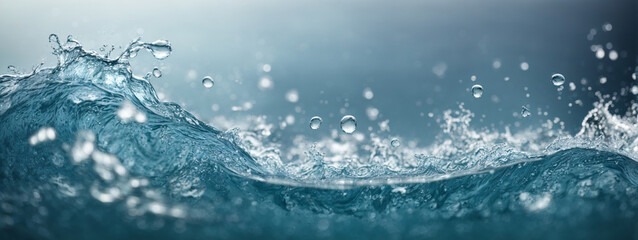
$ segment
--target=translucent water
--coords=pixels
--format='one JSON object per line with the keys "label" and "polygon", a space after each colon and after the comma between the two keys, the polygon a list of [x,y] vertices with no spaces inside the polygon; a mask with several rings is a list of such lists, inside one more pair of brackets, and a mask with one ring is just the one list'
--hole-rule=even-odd
{"label": "translucent water", "polygon": [[343,117],[340,122],[340,127],[342,131],[349,134],[354,132],[355,131],[357,126],[357,122],[355,117],[351,115],[347,115]]}
{"label": "translucent water", "polygon": [[524,106],[520,107],[522,108],[521,111],[521,116],[523,117],[527,117],[531,115],[531,112]]}
{"label": "translucent water", "polygon": [[401,144],[399,140],[395,138],[391,140],[391,145],[396,148],[397,146],[398,148]]}
{"label": "translucent water", "polygon": [[482,86],[477,84],[478,85],[473,85],[471,89],[471,92],[474,98],[480,98],[482,96],[483,92],[483,88]]}
{"label": "translucent water", "polygon": [[158,69],[160,68],[158,68],[157,67],[153,69],[152,73],[154,77],[159,78],[162,76],[162,72]]}
{"label": "translucent water", "polygon": [[[27,75],[0,75],[0,142],[4,143],[0,151],[0,227],[3,238],[112,239],[132,237],[165,239],[190,238],[233,239],[269,237],[346,239],[403,237],[418,239],[439,236],[443,238],[536,238],[539,229],[553,229],[551,236],[560,239],[600,236],[612,239],[628,239],[633,236],[638,216],[638,107],[634,102],[620,114],[613,110],[614,95],[596,94],[599,99],[589,111],[577,133],[571,134],[558,128],[561,119],[551,118],[544,127],[517,131],[494,128],[476,128],[469,123],[482,119],[462,104],[452,109],[423,111],[430,118],[437,118],[441,129],[432,144],[420,145],[401,136],[391,140],[382,134],[390,131],[390,120],[383,117],[384,108],[369,106],[358,132],[355,116],[345,115],[337,126],[339,115],[325,116],[327,123],[321,128],[332,132],[331,136],[312,138],[303,134],[283,135],[280,123],[295,124],[295,116],[284,113],[279,120],[259,116],[233,121],[228,130],[219,130],[228,122],[222,119],[211,125],[199,119],[175,103],[161,101],[150,82],[134,75],[128,60],[143,48],[162,59],[167,47],[135,41],[115,60],[85,50],[71,38],[63,46],[54,34],[50,38],[58,63],[55,67],[38,69]],[[276,137],[295,142],[287,147],[275,142]],[[268,76],[264,76],[270,84],[261,90],[268,91],[275,82]],[[260,80],[256,79],[250,87],[262,87]],[[360,98],[360,87],[353,94]],[[280,102],[291,105],[278,95]]]}
{"label": "translucent water", "polygon": [[310,126],[310,128],[314,130],[319,129],[319,128],[321,125],[322,121],[321,117],[315,116],[311,118],[309,126]]}
{"label": "translucent water", "polygon": [[374,94],[370,88],[365,88],[363,92],[363,95],[365,99],[371,100],[374,96]]}
{"label": "translucent water", "polygon": [[552,82],[555,86],[559,86],[563,85],[565,81],[565,77],[561,74],[557,73],[558,74],[553,74],[551,78]]}
{"label": "translucent water", "polygon": [[202,85],[206,88],[212,88],[214,85],[214,81],[211,76],[207,76],[202,79]]}

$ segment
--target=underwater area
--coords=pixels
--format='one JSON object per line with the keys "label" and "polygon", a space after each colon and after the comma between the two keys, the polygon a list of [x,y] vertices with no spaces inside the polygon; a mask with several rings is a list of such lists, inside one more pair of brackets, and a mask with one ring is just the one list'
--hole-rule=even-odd
{"label": "underwater area", "polygon": [[92,3],[75,0],[14,2],[0,0],[0,66],[6,66],[0,73],[0,239],[638,239],[638,0],[550,0],[308,1],[185,1],[172,3],[111,1]]}

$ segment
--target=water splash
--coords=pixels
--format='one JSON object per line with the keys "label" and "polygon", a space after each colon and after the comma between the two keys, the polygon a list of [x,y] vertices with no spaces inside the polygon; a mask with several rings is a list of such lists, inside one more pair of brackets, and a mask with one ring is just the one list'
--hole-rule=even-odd
{"label": "water splash", "polygon": [[[250,117],[243,123],[216,119],[213,125],[220,127],[241,124],[245,126],[221,131],[199,120],[176,104],[161,102],[147,79],[134,76],[128,61],[144,48],[160,60],[168,57],[172,49],[167,41],[143,42],[135,39],[116,60],[85,49],[70,36],[63,46],[55,34],[48,38],[59,61],[55,67],[34,70],[30,75],[0,75],[0,119],[2,123],[0,157],[0,201],[2,209],[2,232],[24,237],[59,238],[81,234],[83,238],[117,237],[121,234],[156,235],[161,238],[204,236],[227,238],[265,236],[278,236],[282,224],[288,226],[290,237],[322,233],[334,238],[358,237],[360,232],[376,233],[406,231],[417,228],[421,222],[431,223],[424,234],[408,232],[413,237],[448,233],[451,239],[461,233],[452,230],[459,224],[470,226],[477,234],[488,228],[503,235],[522,236],[540,227],[560,229],[554,233],[560,237],[573,236],[575,230],[622,238],[632,233],[638,211],[638,105],[634,104],[623,116],[610,113],[614,98],[599,94],[599,100],[583,121],[581,131],[573,136],[550,123],[546,127],[513,133],[507,128],[503,131],[472,128],[470,123],[475,115],[460,104],[459,109],[445,111],[439,119],[442,131],[431,146],[403,145],[373,133],[353,132],[311,141],[302,135],[294,136],[294,146],[283,146],[272,140],[278,130],[264,117]],[[582,226],[610,225],[614,227],[583,229]],[[489,226],[478,223],[475,219],[489,221]]]}

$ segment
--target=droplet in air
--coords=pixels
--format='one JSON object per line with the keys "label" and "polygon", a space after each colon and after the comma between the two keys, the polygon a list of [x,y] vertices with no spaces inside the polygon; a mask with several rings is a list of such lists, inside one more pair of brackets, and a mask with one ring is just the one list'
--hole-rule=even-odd
{"label": "droplet in air", "polygon": [[299,98],[299,94],[298,94],[297,90],[293,89],[291,90],[290,90],[286,93],[285,97],[288,102],[294,103],[298,102]]}
{"label": "droplet in air", "polygon": [[565,81],[565,78],[562,74],[556,73],[557,74],[553,74],[551,78],[552,80],[553,85],[558,86],[559,86],[563,85]]}
{"label": "droplet in air", "polygon": [[321,125],[322,121],[321,117],[317,116],[315,116],[311,118],[310,123],[310,128],[314,130],[319,129],[320,125]]}
{"label": "droplet in air", "polygon": [[366,110],[366,113],[368,117],[371,121],[375,121],[377,118],[379,114],[379,110],[376,108],[372,107],[368,107]]}
{"label": "droplet in air", "polygon": [[261,90],[271,89],[272,88],[274,84],[272,79],[270,77],[266,76],[262,77],[261,77],[258,83],[258,88]]}
{"label": "droplet in air", "polygon": [[207,76],[205,77],[204,77],[202,81],[202,85],[206,88],[210,88],[214,86],[214,82],[212,78],[213,77]]}
{"label": "droplet in air", "polygon": [[608,56],[610,60],[614,61],[617,60],[619,55],[617,54],[619,53],[614,50],[612,50],[610,51]]}
{"label": "droplet in air", "polygon": [[531,115],[531,112],[524,106],[522,106],[521,115],[525,118]]}
{"label": "droplet in air", "polygon": [[370,88],[365,88],[363,92],[363,95],[365,99],[371,100],[374,96],[374,94]]}
{"label": "droplet in air", "polygon": [[598,48],[595,52],[596,58],[601,59],[603,59],[605,56],[605,52],[603,48],[602,47]]}
{"label": "droplet in air", "polygon": [[529,68],[529,64],[527,62],[523,62],[520,64],[520,68],[524,71],[527,71]]}
{"label": "droplet in air", "polygon": [[157,78],[160,78],[162,75],[162,73],[159,68],[155,67],[152,72],[153,76]]}
{"label": "droplet in air", "polygon": [[607,78],[605,77],[601,77],[599,80],[601,84],[605,84],[607,82]]}
{"label": "droplet in air", "polygon": [[58,36],[55,34],[50,34],[49,39],[49,41],[53,50],[57,51],[61,49],[61,45],[59,41]]}
{"label": "droplet in air", "polygon": [[156,59],[161,60],[167,58],[170,54],[172,50],[171,46],[169,42],[165,40],[158,40],[153,42],[148,45],[148,48]]}
{"label": "droplet in air", "polygon": [[482,86],[477,84],[478,85],[473,85],[471,90],[472,94],[475,98],[480,98],[482,96],[483,92],[483,88]]}
{"label": "droplet in air", "polygon": [[391,141],[392,148],[393,147],[395,147],[396,148],[400,146],[401,144],[399,140],[395,138],[394,137]]}
{"label": "droplet in air", "polygon": [[271,71],[272,68],[270,64],[265,64],[262,66],[262,70],[267,73]]}
{"label": "droplet in air", "polygon": [[14,74],[19,74],[19,72],[15,66],[11,65],[10,65],[7,67],[8,71],[9,71]]}
{"label": "droplet in air", "polygon": [[612,24],[608,23],[605,23],[602,27],[603,30],[608,32],[612,30],[613,28]]}
{"label": "droplet in air", "polygon": [[349,134],[354,132],[356,130],[357,124],[356,119],[354,116],[350,115],[347,115],[343,117],[340,122],[340,126],[342,131]]}

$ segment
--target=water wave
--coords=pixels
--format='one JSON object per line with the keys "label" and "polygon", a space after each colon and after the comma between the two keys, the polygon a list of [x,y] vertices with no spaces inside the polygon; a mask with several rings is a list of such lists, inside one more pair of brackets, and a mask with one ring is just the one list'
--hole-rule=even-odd
{"label": "water wave", "polygon": [[[49,38],[59,64],[50,68],[36,69],[30,74],[0,75],[0,143],[0,194],[2,235],[10,237],[49,238],[103,238],[127,236],[244,238],[261,236],[296,238],[310,234],[316,238],[380,238],[402,236],[409,238],[436,236],[445,238],[468,237],[501,237],[538,238],[537,228],[556,229],[552,236],[586,238],[635,236],[634,225],[638,217],[638,105],[634,104],[622,117],[609,112],[614,99],[599,94],[599,100],[583,121],[581,131],[573,136],[549,122],[541,128],[518,132],[473,129],[470,124],[473,114],[461,105],[458,110],[447,110],[441,118],[442,131],[433,144],[425,147],[411,146],[396,148],[375,133],[331,136],[317,141],[308,140],[302,135],[294,137],[294,146],[281,146],[271,139],[277,129],[262,117],[253,117],[242,123],[215,119],[210,126],[175,104],[160,101],[147,78],[133,76],[128,60],[146,49],[158,59],[168,58],[171,50],[169,41],[143,42],[137,39],[116,59],[87,50],[70,37],[64,45],[53,35]],[[243,128],[217,129],[240,124]]]}

